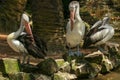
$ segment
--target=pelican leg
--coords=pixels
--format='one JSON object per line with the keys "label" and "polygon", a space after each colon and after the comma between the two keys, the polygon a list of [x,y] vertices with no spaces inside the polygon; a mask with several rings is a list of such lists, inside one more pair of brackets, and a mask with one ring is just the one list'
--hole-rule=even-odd
{"label": "pelican leg", "polygon": [[22,64],[25,64],[25,60],[27,55],[24,53],[23,52],[23,57]]}
{"label": "pelican leg", "polygon": [[28,54],[27,64],[31,63],[30,62],[30,56]]}
{"label": "pelican leg", "polygon": [[74,55],[78,56],[82,56],[82,54],[79,49],[79,45],[77,45],[77,51],[74,52],[69,48],[68,52],[69,56],[74,56]]}
{"label": "pelican leg", "polygon": [[82,53],[80,52],[79,45],[77,45],[77,51],[76,55],[78,56],[82,56]]}
{"label": "pelican leg", "polygon": [[69,56],[73,56],[74,54],[71,50],[71,48],[68,49],[68,54]]}

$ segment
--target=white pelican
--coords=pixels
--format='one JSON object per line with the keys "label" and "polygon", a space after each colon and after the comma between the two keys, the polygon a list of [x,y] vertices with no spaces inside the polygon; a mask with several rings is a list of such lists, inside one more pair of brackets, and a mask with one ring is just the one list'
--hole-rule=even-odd
{"label": "white pelican", "polygon": [[114,29],[109,23],[109,19],[111,19],[107,16],[106,16],[102,19],[104,20],[100,20],[95,23],[91,28],[89,32],[88,32],[86,37],[85,38],[85,42],[83,47],[85,48],[88,47],[93,44],[93,45],[98,46],[98,47],[100,50],[100,51],[103,49],[100,49],[100,45],[104,44],[106,42],[112,38],[114,34]]}
{"label": "white pelican", "polygon": [[71,3],[70,1],[69,7],[70,15],[70,19],[67,24],[66,29],[66,40],[67,46],[69,49],[69,55],[73,54],[70,49],[76,47],[77,47],[78,50],[76,54],[79,55],[81,55],[79,49],[80,42],[81,44],[83,42],[83,38],[85,33],[85,25],[80,16],[79,11],[80,7],[79,9],[80,5],[79,7],[79,2],[77,1],[72,1]]}
{"label": "white pelican", "polygon": [[[37,39],[38,38],[34,38],[29,24],[29,18],[26,14],[22,14],[21,23],[19,29],[17,31],[12,33],[7,36],[7,41],[10,47],[15,51],[21,53],[23,53],[23,62],[21,63],[24,63],[26,58],[28,54],[31,55],[36,58],[44,58],[45,57],[44,53],[46,53],[42,50],[41,50],[44,45],[40,39],[41,42],[38,44],[36,43],[39,42]],[[28,55],[28,59],[27,63],[29,63],[29,57]],[[26,33],[22,31],[24,31],[24,27],[26,31]],[[36,40],[37,42],[35,42]]]}

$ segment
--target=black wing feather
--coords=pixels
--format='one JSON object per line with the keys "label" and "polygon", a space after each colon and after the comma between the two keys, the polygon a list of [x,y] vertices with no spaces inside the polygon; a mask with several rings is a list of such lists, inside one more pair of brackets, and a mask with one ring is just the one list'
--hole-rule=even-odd
{"label": "black wing feather", "polygon": [[[22,43],[23,43],[23,44],[27,50],[28,51],[28,55],[29,54],[36,58],[44,58],[46,55],[46,50],[47,48],[46,43],[37,37],[34,38],[36,43],[37,44],[32,44],[31,41],[32,41],[31,37],[27,34],[22,34],[24,35],[20,35],[17,39]],[[39,39],[39,40],[38,41],[38,39]]]}
{"label": "black wing feather", "polygon": [[84,39],[84,43],[83,48],[85,48],[91,45],[92,44],[94,44],[100,41],[101,40],[103,39],[100,39],[96,41],[92,41],[90,37],[91,36],[100,31],[105,29],[107,28],[100,28],[96,27],[98,28],[94,27],[96,28],[91,29],[87,34]]}

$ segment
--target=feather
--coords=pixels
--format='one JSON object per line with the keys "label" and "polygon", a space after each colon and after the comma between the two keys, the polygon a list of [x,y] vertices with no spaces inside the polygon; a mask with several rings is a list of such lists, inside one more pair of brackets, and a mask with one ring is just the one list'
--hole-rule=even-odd
{"label": "feather", "polygon": [[20,35],[17,39],[22,43],[23,43],[28,52],[28,54],[29,54],[36,58],[44,58],[46,55],[47,47],[45,42],[37,37],[34,37],[34,38],[36,42],[35,43],[37,44],[32,44],[31,41],[32,41],[31,37],[27,34],[22,34],[24,35]]}

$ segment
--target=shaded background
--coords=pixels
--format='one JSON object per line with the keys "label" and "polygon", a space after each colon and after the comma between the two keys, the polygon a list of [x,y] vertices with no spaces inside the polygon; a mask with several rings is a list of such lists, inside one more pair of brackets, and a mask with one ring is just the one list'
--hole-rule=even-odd
{"label": "shaded background", "polygon": [[[48,49],[49,54],[53,53],[54,54],[59,53],[63,53],[65,50],[65,42],[64,38],[65,30],[66,23],[69,17],[68,3],[73,0],[0,0],[0,34],[8,34],[12,32],[17,30],[20,24],[20,21],[21,15],[23,12],[27,12],[29,16],[33,23],[31,26],[32,26],[33,33],[40,37],[41,38],[46,42],[47,42]],[[120,0],[76,0],[80,2],[80,14],[83,20],[89,24],[92,25],[98,20],[102,18],[106,13],[109,13],[111,16],[111,22],[116,31],[114,38],[115,39],[119,37],[120,37],[120,33],[119,35],[120,29]]]}

